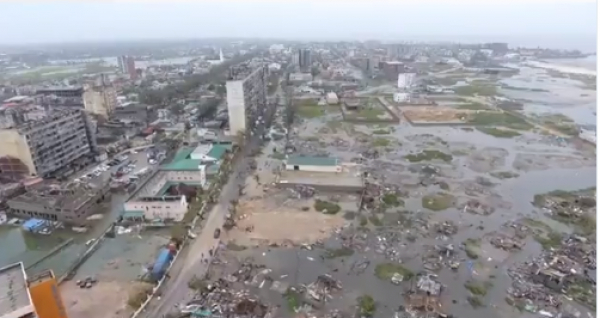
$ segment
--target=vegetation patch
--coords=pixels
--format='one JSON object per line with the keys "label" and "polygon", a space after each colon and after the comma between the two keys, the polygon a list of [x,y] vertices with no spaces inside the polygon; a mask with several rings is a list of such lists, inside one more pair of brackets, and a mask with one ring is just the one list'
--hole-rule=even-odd
{"label": "vegetation patch", "polygon": [[547,127],[562,133],[569,136],[575,136],[579,135],[579,129],[575,122],[570,118],[562,114],[551,114],[545,115],[540,117],[541,124]]}
{"label": "vegetation patch", "polygon": [[320,200],[316,200],[314,206],[315,210],[327,214],[337,214],[340,210],[341,212],[341,207],[337,204],[331,202]]}
{"label": "vegetation patch", "polygon": [[364,227],[368,225],[368,218],[365,216],[361,216],[359,222],[360,226]]}
{"label": "vegetation patch", "polygon": [[405,280],[411,279],[415,275],[411,270],[400,264],[396,263],[383,263],[379,264],[375,267],[375,276],[382,280],[389,280],[396,274],[402,275]]}
{"label": "vegetation patch", "polygon": [[480,112],[472,114],[468,122],[474,125],[481,126],[501,126],[517,130],[529,130],[534,127],[523,119],[514,115],[504,112]]}
{"label": "vegetation patch", "polygon": [[373,215],[369,217],[369,221],[375,226],[383,226],[383,224],[381,220],[375,215]]}
{"label": "vegetation patch", "polygon": [[470,296],[466,299],[473,308],[477,308],[484,307],[484,304],[480,298],[476,296]]}
{"label": "vegetation patch", "polygon": [[288,309],[290,312],[294,312],[303,305],[302,296],[299,292],[292,288],[288,288],[284,294],[284,298],[285,298]]}
{"label": "vegetation patch", "polygon": [[348,257],[353,255],[354,254],[354,250],[350,248],[346,247],[340,247],[342,248],[332,249],[327,249],[324,255],[324,257],[330,259],[342,257]]}
{"label": "vegetation patch", "polygon": [[404,158],[411,162],[416,162],[436,160],[441,160],[446,162],[450,162],[453,160],[453,156],[437,150],[424,150],[419,153],[406,155]]}
{"label": "vegetation patch", "polygon": [[541,245],[543,249],[548,250],[554,249],[560,247],[562,244],[563,236],[564,235],[560,233],[552,230],[549,231],[544,233],[536,233],[534,236],[535,240]]}
{"label": "vegetation patch", "polygon": [[385,129],[376,129],[378,130],[373,130],[372,133],[376,135],[386,135],[391,133],[391,130]]}
{"label": "vegetation patch", "polygon": [[501,129],[493,127],[477,127],[477,130],[485,134],[493,136],[499,138],[511,138],[516,137],[521,135],[521,133],[515,131],[503,129]]}
{"label": "vegetation patch", "polygon": [[478,259],[479,255],[480,243],[481,243],[479,239],[469,238],[463,242],[464,248],[465,246],[465,251],[467,256],[472,259]]}
{"label": "vegetation patch", "polygon": [[489,108],[488,106],[481,103],[471,102],[470,103],[458,105],[457,109],[468,110],[489,110]]}
{"label": "vegetation patch", "polygon": [[490,173],[491,176],[496,178],[499,179],[507,179],[516,178],[520,176],[518,175],[520,174],[509,171],[497,171],[499,172],[494,172]]}
{"label": "vegetation patch", "polygon": [[373,317],[377,309],[377,305],[375,301],[372,296],[368,295],[363,295],[365,296],[362,296],[357,299],[358,305],[358,310],[361,318],[362,317]]}
{"label": "vegetation patch", "polygon": [[471,85],[459,86],[454,88],[454,90],[457,95],[468,96],[489,96],[489,97],[497,95],[497,86],[493,85],[473,84]]}
{"label": "vegetation patch", "polygon": [[483,282],[471,281],[466,282],[464,286],[468,291],[469,289],[470,293],[476,296],[484,296],[487,294],[488,290],[492,288],[493,284],[489,281]]}
{"label": "vegetation patch", "polygon": [[325,112],[323,108],[322,107],[317,105],[313,106],[302,105],[298,107],[297,108],[296,112],[300,117],[305,118],[317,118],[323,116]]}
{"label": "vegetation patch", "polygon": [[429,195],[424,196],[422,199],[422,204],[423,208],[426,208],[433,211],[440,211],[445,210],[455,205],[455,197],[447,193],[440,192],[440,193]]}
{"label": "vegetation patch", "polygon": [[400,199],[399,199],[398,195],[392,193],[388,193],[384,195],[382,199],[383,203],[387,206],[394,207],[404,206],[404,201]]}
{"label": "vegetation patch", "polygon": [[228,242],[226,246],[228,250],[235,251],[242,251],[247,249],[247,247],[242,245],[239,245],[234,242]]}
{"label": "vegetation patch", "polygon": [[391,142],[390,139],[380,137],[376,137],[378,138],[373,139],[372,143],[373,147],[385,147],[389,146]]}

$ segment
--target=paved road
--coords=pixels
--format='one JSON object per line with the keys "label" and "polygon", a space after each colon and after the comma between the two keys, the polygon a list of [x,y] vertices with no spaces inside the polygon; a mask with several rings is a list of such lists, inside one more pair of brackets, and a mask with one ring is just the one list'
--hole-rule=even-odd
{"label": "paved road", "polygon": [[217,205],[216,203],[209,213],[206,221],[200,234],[180,256],[181,258],[174,266],[171,271],[171,278],[166,281],[163,289],[162,296],[158,304],[141,315],[142,317],[153,318],[158,318],[166,316],[169,313],[177,311],[178,305],[187,303],[193,296],[192,292],[188,287],[188,283],[194,276],[201,277],[205,275],[208,268],[207,264],[203,261],[203,257],[208,258],[210,249],[216,249],[220,240],[213,237],[215,229],[222,228],[232,200],[239,197],[239,186],[243,184],[250,173],[249,164],[249,155],[253,150],[260,146],[259,134],[255,134],[250,140],[244,150],[244,154],[234,166],[234,169],[228,181],[222,189]]}

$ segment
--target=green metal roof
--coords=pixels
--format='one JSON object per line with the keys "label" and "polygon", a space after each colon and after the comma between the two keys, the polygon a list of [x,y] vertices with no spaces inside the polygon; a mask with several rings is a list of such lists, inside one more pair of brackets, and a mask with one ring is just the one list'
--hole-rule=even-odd
{"label": "green metal roof", "polygon": [[218,144],[214,144],[211,148],[206,155],[217,160],[221,160],[223,156],[227,151],[231,151],[232,147],[231,145]]}
{"label": "green metal roof", "polygon": [[[200,159],[190,159],[191,155],[195,148],[187,147],[178,151],[171,162],[162,166],[160,170],[175,171],[197,171],[202,162]],[[232,144],[214,144],[206,155],[217,160],[221,160],[224,154],[232,149]]]}
{"label": "green metal roof", "polygon": [[287,159],[287,165],[296,165],[300,166],[301,165],[324,166],[335,166],[339,164],[339,159],[335,158],[327,157],[320,157],[298,156],[294,156]]}
{"label": "green metal roof", "polygon": [[131,218],[143,218],[144,216],[144,211],[138,210],[133,210],[129,211],[123,211],[122,213],[122,217],[126,219]]}
{"label": "green metal roof", "polygon": [[194,149],[189,147],[185,147],[178,151],[171,162],[161,167],[161,170],[182,171],[195,171],[199,170],[199,165],[201,164],[201,160],[191,159],[190,156]]}

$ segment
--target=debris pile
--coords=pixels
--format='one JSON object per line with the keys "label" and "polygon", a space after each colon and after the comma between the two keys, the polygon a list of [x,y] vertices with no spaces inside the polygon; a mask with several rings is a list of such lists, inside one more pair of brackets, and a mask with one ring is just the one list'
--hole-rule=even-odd
{"label": "debris pile", "polygon": [[97,283],[97,279],[94,277],[89,276],[85,278],[86,279],[76,281],[76,285],[80,287],[82,289],[88,289],[92,287]]}
{"label": "debris pile", "polygon": [[328,275],[319,275],[316,281],[304,287],[308,296],[315,300],[319,302],[325,302],[326,300],[331,298],[331,294],[338,291],[342,289],[341,283]]}
{"label": "debris pile", "polygon": [[490,243],[494,246],[500,249],[502,249],[506,251],[515,251],[520,250],[523,248],[524,244],[523,242],[519,240],[500,233],[498,233],[490,239]]}
{"label": "debris pile", "polygon": [[269,311],[269,307],[258,300],[251,298],[247,291],[239,291],[233,292],[227,281],[222,278],[206,286],[200,293],[190,304],[198,307],[196,311],[201,316],[210,316],[214,315],[224,317],[257,318],[262,318],[266,316]]}

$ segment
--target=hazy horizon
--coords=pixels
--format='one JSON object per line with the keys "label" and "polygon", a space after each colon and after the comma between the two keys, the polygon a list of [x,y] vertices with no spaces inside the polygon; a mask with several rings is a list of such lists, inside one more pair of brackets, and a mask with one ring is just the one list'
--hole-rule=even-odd
{"label": "hazy horizon", "polygon": [[596,51],[597,4],[592,1],[555,1],[543,2],[531,0],[495,2],[450,1],[434,0],[414,2],[400,1],[335,1],[331,0],[243,1],[224,0],[195,2],[119,1],[76,3],[63,1],[31,3],[0,2],[0,10],[7,18],[0,20],[0,29],[11,32],[0,32],[0,45],[12,45],[83,42],[117,42],[143,40],[176,40],[210,38],[251,38],[305,40],[362,40],[373,39],[387,41],[441,41],[464,42],[498,41],[507,42],[512,46],[529,46]]}

